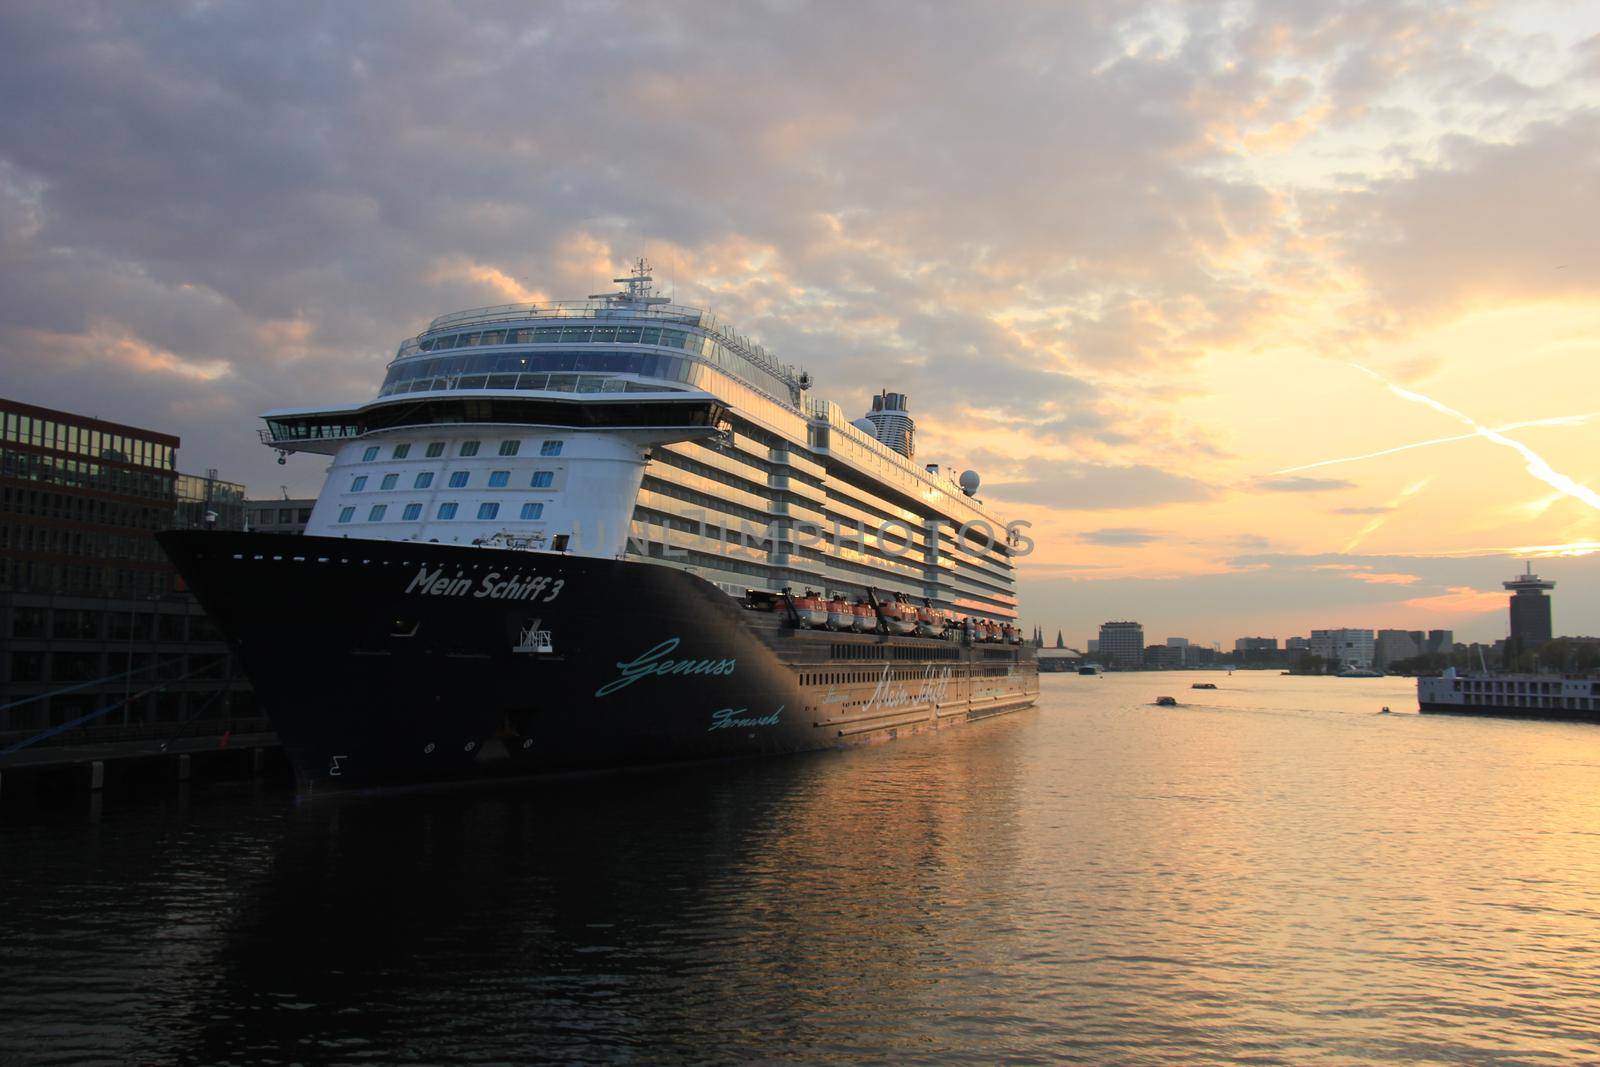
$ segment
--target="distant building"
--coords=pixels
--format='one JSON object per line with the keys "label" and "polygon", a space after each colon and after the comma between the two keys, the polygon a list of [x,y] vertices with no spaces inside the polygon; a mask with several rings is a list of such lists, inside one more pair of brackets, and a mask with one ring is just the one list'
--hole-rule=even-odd
{"label": "distant building", "polygon": [[1390,629],[1377,631],[1371,665],[1376,669],[1382,669],[1393,663],[1421,655],[1426,641],[1426,635],[1421,631],[1409,631]]}
{"label": "distant building", "polygon": [[1150,645],[1144,650],[1143,665],[1148,668],[1159,669],[1176,669],[1184,667],[1184,646],[1165,645]]}
{"label": "distant building", "polygon": [[1342,628],[1340,629],[1312,630],[1309,644],[1311,653],[1325,660],[1330,667],[1368,669],[1372,667],[1374,652],[1374,632],[1370,630]]}
{"label": "distant building", "polygon": [[1187,647],[1191,644],[1187,638],[1177,637],[1168,637],[1165,642],[1168,647],[1179,648],[1183,648]]}
{"label": "distant building", "polygon": [[263,533],[303,534],[315,502],[314,498],[259,499],[243,501],[247,525],[250,530]]}
{"label": "distant building", "polygon": [[1454,648],[1453,631],[1449,630],[1436,629],[1427,631],[1426,646],[1424,651],[1430,654],[1450,654]]}
{"label": "distant building", "polygon": [[1514,593],[1509,602],[1510,620],[1510,633],[1509,646],[1513,654],[1538,647],[1553,637],[1551,599],[1544,593],[1556,587],[1554,581],[1543,580],[1531,572],[1531,563],[1528,563],[1525,574],[1503,583],[1503,587]]}
{"label": "distant building", "polygon": [[1293,637],[1286,639],[1284,646],[1286,650],[1309,652],[1311,648],[1311,644],[1309,638],[1299,637]]}
{"label": "distant building", "polygon": [[1089,653],[1098,653],[1099,649],[1099,642],[1098,638],[1089,638],[1086,643],[1086,651]]}
{"label": "distant building", "polygon": [[1062,631],[1058,630],[1058,633],[1054,647],[1058,649],[1065,649],[1064,638]]}
{"label": "distant building", "polygon": [[1234,652],[1278,652],[1278,642],[1277,638],[1261,637],[1242,637],[1236,639],[1234,643]]}
{"label": "distant building", "polygon": [[1130,621],[1115,621],[1102,624],[1099,631],[1098,651],[1108,667],[1134,669],[1141,666],[1144,660],[1145,645],[1143,628],[1139,623]]}
{"label": "distant building", "polygon": [[0,745],[114,705],[116,710],[60,738],[70,742],[110,731],[124,737],[172,730],[176,723],[197,720],[190,725],[226,720],[250,707],[251,695],[242,677],[235,679],[228,649],[153,538],[156,531],[189,525],[236,529],[242,524],[243,486],[207,476],[185,476],[177,471],[178,436],[0,398],[0,706]]}

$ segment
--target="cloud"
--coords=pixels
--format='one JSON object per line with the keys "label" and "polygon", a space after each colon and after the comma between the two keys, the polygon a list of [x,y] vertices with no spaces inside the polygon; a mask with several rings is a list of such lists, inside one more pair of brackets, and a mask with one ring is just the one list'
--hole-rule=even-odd
{"label": "cloud", "polygon": [[1090,544],[1115,547],[1138,547],[1157,541],[1162,535],[1153,531],[1128,528],[1105,528],[1103,529],[1083,532],[1077,535],[1079,541]]}
{"label": "cloud", "polygon": [[1350,488],[1354,488],[1357,484],[1346,480],[1302,477],[1264,479],[1256,484],[1258,488],[1273,492],[1318,492]]}
{"label": "cloud", "polygon": [[1375,505],[1371,506],[1342,507],[1335,509],[1333,513],[1345,515],[1368,516],[1383,515],[1388,514],[1396,510],[1394,505]]}
{"label": "cloud", "polygon": [[987,494],[1004,499],[1064,510],[1087,510],[1150,507],[1210,499],[1217,491],[1200,480],[1144,465],[1117,466],[1075,461],[1048,464],[1041,474],[1031,478],[988,485],[985,490]]}
{"label": "cloud", "polygon": [[1507,597],[1504,592],[1478,590],[1468,586],[1456,586],[1443,593],[1430,596],[1413,598],[1402,602],[1402,606],[1410,609],[1438,613],[1442,615],[1473,615],[1502,611],[1506,609]]}

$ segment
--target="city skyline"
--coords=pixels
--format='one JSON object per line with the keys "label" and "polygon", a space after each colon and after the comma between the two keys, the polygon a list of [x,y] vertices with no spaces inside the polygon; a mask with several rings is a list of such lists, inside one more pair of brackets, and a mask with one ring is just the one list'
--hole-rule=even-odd
{"label": "city skyline", "polygon": [[[1083,635],[1108,618],[1162,618],[1164,631],[1226,646],[1239,634],[1301,635],[1326,626],[1452,630],[1464,642],[1505,637],[1505,582],[1527,559],[1561,583],[1557,633],[1600,633],[1600,413],[1581,400],[1600,386],[1600,222],[1589,196],[1600,169],[1600,6],[1551,3],[1434,10],[1369,5],[865,10],[844,18],[816,8],[331,8],[194,7],[153,17],[117,6],[9,5],[0,18],[11,105],[0,118],[0,366],[13,399],[174,433],[254,497],[315,494],[323,467],[301,458],[279,468],[255,436],[264,409],[369,398],[396,346],[435,315],[466,307],[600,292],[629,257],[647,255],[678,301],[707,308],[817,377],[817,393],[862,416],[881,389],[908,394],[920,459],[981,472],[984,498],[1030,522],[1038,550],[1020,564],[1023,619]],[[707,65],[699,27],[715,22],[723,46]],[[441,41],[491,43],[437,62]]]}

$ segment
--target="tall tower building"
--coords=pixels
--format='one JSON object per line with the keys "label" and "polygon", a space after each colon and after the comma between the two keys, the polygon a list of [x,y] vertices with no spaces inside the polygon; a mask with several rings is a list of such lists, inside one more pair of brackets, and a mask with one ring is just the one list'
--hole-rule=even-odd
{"label": "tall tower building", "polygon": [[1117,668],[1137,668],[1142,665],[1144,652],[1144,633],[1140,623],[1129,621],[1112,621],[1101,624],[1099,635],[1099,652],[1108,665]]}
{"label": "tall tower building", "polygon": [[1502,586],[1513,593],[1509,603],[1510,625],[1510,647],[1515,651],[1537,648],[1553,637],[1551,599],[1544,594],[1555,587],[1555,582],[1541,579],[1531,571],[1531,562],[1526,565],[1525,574],[1504,582]]}

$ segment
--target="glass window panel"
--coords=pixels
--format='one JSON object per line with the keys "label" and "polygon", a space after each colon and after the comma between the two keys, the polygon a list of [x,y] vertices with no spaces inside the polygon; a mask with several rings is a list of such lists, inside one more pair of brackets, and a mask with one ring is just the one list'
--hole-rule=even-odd
{"label": "glass window panel", "polygon": [[410,445],[408,443],[396,445],[393,450],[392,458],[398,460],[408,458]]}
{"label": "glass window panel", "polygon": [[456,471],[451,474],[449,480],[448,484],[450,488],[460,488],[464,487],[468,484],[469,476],[469,472],[465,471]]}
{"label": "glass window panel", "polygon": [[351,485],[350,492],[360,492],[364,490],[368,480],[368,476],[362,475],[354,478]]}
{"label": "glass window panel", "polygon": [[458,505],[453,502],[449,502],[440,504],[437,514],[437,518],[441,520],[449,520],[454,518],[457,512]]}
{"label": "glass window panel", "polygon": [[520,440],[512,439],[501,441],[499,449],[499,455],[504,456],[516,456],[520,449]]}
{"label": "glass window panel", "polygon": [[491,488],[505,487],[508,483],[509,479],[509,471],[503,470],[498,471],[492,471],[489,478],[488,485]]}
{"label": "glass window panel", "polygon": [[422,507],[421,503],[409,503],[405,508],[402,517],[404,521],[416,521],[420,516]]}
{"label": "glass window panel", "polygon": [[352,506],[348,506],[341,509],[338,519],[338,523],[347,523],[351,521],[356,509]]}
{"label": "glass window panel", "polygon": [[477,516],[479,520],[492,520],[497,517],[499,505],[498,503],[482,503],[479,508]]}
{"label": "glass window panel", "polygon": [[640,338],[640,328],[636,327],[617,327],[615,339],[617,343],[638,343]]}
{"label": "glass window panel", "polygon": [[474,440],[462,442],[460,448],[459,455],[463,457],[471,457],[477,455],[480,447],[480,441]]}
{"label": "glass window panel", "polygon": [[391,490],[395,488],[398,478],[398,473],[389,473],[384,476],[380,485],[380,490]]}
{"label": "glass window panel", "polygon": [[375,505],[369,510],[368,521],[377,522],[383,519],[386,512],[386,505]]}
{"label": "glass window panel", "polygon": [[531,487],[536,488],[547,488],[551,486],[553,482],[553,471],[537,471],[533,473],[531,481]]}
{"label": "glass window panel", "polygon": [[520,518],[524,520],[536,520],[542,517],[543,504],[535,502],[533,503],[526,503],[522,506]]}
{"label": "glass window panel", "polygon": [[416,475],[414,483],[414,489],[425,489],[430,487],[434,477],[433,472],[423,472]]}

